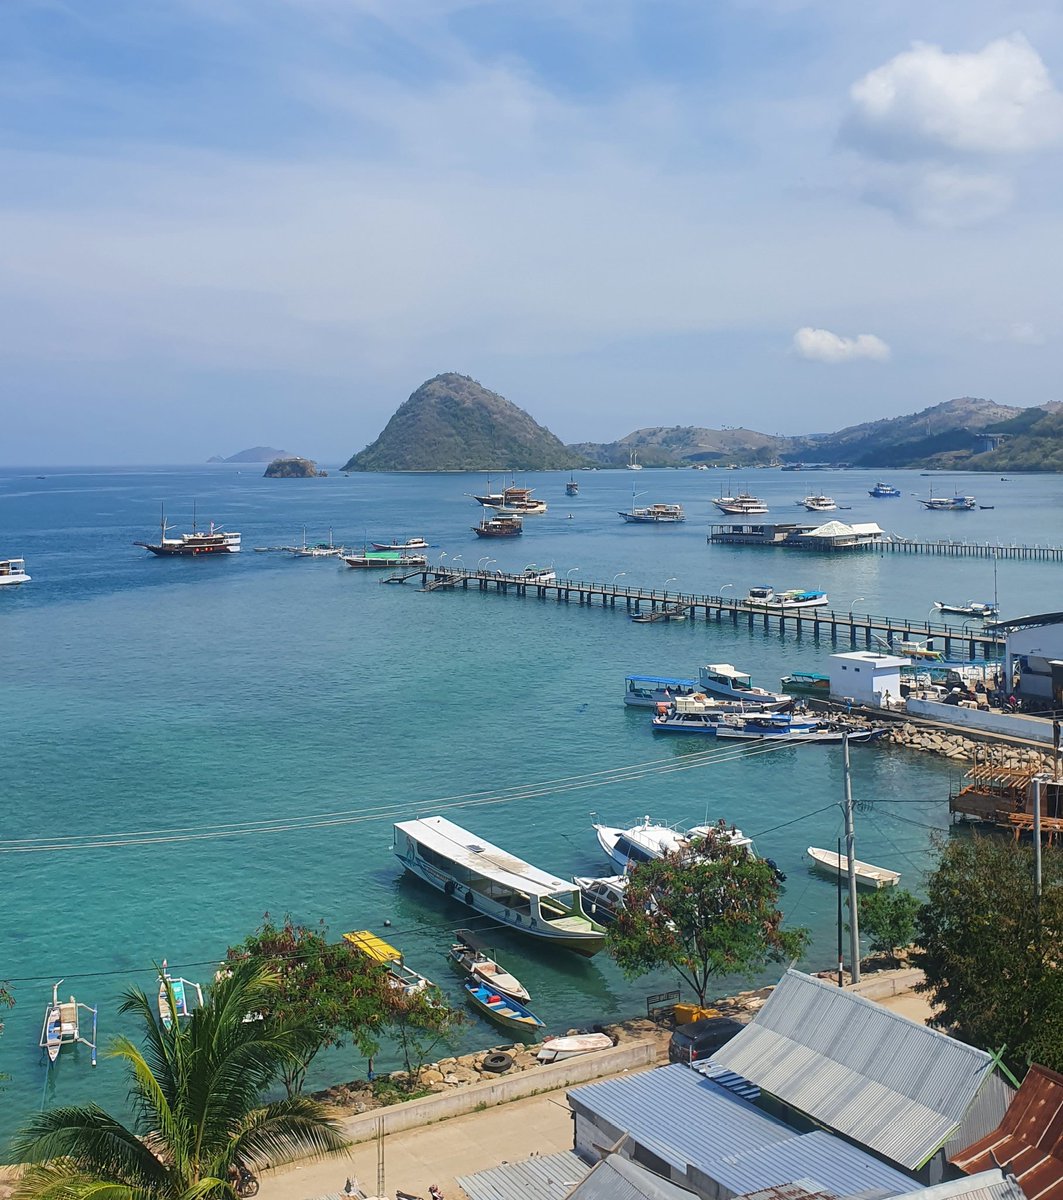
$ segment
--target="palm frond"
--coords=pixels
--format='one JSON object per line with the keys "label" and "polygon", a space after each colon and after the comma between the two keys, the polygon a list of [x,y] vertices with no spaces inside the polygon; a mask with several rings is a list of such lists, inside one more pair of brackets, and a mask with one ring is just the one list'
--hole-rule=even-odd
{"label": "palm frond", "polygon": [[282,1164],[304,1156],[321,1157],[344,1150],[350,1145],[339,1124],[329,1113],[322,1103],[307,1096],[297,1095],[264,1106],[248,1114],[228,1146],[224,1159],[225,1163],[236,1162],[261,1170]]}
{"label": "palm frond", "polygon": [[158,1187],[167,1177],[167,1169],[137,1135],[96,1104],[80,1107],[62,1107],[35,1114],[15,1137],[12,1147],[15,1161],[38,1164],[60,1160],[70,1164],[67,1175],[79,1174],[109,1181],[136,1189]]}
{"label": "palm frond", "polygon": [[11,1195],[11,1200],[158,1200],[158,1192],[153,1189],[137,1188],[110,1180],[102,1180],[77,1172],[72,1166],[60,1164],[30,1166],[20,1177]]}
{"label": "palm frond", "polygon": [[117,1037],[108,1053],[125,1061],[133,1077],[131,1091],[138,1109],[143,1132],[150,1133],[153,1146],[165,1148],[163,1156],[170,1163],[181,1165],[187,1157],[187,1129],[175,1113],[159,1082],[141,1052],[125,1037]]}

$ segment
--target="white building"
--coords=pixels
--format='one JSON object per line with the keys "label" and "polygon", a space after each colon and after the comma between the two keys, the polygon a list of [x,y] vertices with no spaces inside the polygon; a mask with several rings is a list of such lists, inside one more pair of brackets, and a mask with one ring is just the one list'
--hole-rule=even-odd
{"label": "white building", "polygon": [[830,695],[832,699],[873,707],[883,707],[888,697],[890,705],[901,705],[901,668],[910,665],[908,659],[869,651],[832,654],[830,658]]}
{"label": "white building", "polygon": [[988,631],[1005,633],[1006,641],[1005,688],[1012,689],[1014,680],[1019,679],[1014,693],[1021,698],[1056,702],[1055,707],[1063,707],[1063,613],[1058,612],[1022,617],[986,626]]}

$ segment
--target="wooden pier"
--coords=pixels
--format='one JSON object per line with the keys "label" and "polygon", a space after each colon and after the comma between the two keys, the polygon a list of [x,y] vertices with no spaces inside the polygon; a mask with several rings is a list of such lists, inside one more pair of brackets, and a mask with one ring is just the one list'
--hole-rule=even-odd
{"label": "wooden pier", "polygon": [[904,538],[897,535],[888,535],[874,547],[884,553],[934,555],[950,557],[1062,563],[1063,559],[1063,547],[1053,546],[984,543],[950,540],[923,541]]}
{"label": "wooden pier", "polygon": [[438,566],[429,566],[383,579],[383,583],[403,583],[419,577],[423,591],[486,592],[555,601],[564,604],[614,609],[621,604],[630,615],[660,620],[681,614],[691,619],[772,631],[828,636],[835,642],[844,637],[854,649],[860,644],[886,652],[909,640],[942,652],[945,658],[997,659],[1003,656],[1005,640],[969,623],[957,624],[861,614],[821,608],[791,609],[751,607],[740,599],[605,584],[561,577],[549,582],[519,574]]}

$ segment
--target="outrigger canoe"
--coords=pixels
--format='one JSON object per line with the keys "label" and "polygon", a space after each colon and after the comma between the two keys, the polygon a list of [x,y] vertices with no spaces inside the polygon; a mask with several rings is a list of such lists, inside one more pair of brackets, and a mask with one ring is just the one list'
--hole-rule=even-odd
{"label": "outrigger canoe", "polygon": [[520,1002],[495,991],[489,986],[475,979],[471,979],[463,985],[468,998],[475,1008],[488,1018],[508,1028],[534,1033],[543,1028],[545,1023]]}

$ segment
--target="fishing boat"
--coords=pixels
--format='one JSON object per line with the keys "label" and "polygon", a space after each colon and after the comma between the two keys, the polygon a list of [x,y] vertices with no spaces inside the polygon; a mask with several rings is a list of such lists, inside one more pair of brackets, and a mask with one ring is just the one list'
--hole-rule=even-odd
{"label": "fishing boat", "polygon": [[568,1059],[582,1054],[611,1048],[613,1044],[612,1039],[605,1033],[591,1033],[587,1034],[569,1035],[546,1040],[536,1055],[539,1062],[545,1064]]}
{"label": "fishing boat", "polygon": [[678,504],[656,503],[642,507],[637,507],[634,502],[635,497],[633,496],[631,509],[626,511],[617,511],[624,523],[673,524],[685,521],[685,515],[682,506]]}
{"label": "fishing boat", "polygon": [[523,532],[523,520],[521,516],[496,516],[489,519],[485,513],[479,525],[471,527],[477,536],[487,538],[499,538],[520,536]]}
{"label": "fishing boat", "polygon": [[565,486],[566,495],[571,496],[577,496],[579,493],[579,483],[572,476]]}
{"label": "fishing boat", "polygon": [[167,962],[164,958],[159,979],[158,1010],[163,1025],[168,1029],[172,1026],[174,1019],[189,1018],[196,1007],[201,1007],[204,1002],[200,984],[180,977],[174,977],[169,974]]}
{"label": "fishing boat", "polygon": [[333,532],[330,528],[328,543],[322,542],[314,544],[308,544],[306,538],[306,531],[304,526],[302,546],[290,548],[293,557],[319,558],[338,557],[345,553],[344,547],[335,545],[333,539]]}
{"label": "fishing boat", "polygon": [[716,729],[716,738],[723,741],[732,740],[753,742],[778,741],[797,743],[836,744],[848,739],[850,743],[875,741],[885,735],[886,730],[882,728],[849,727],[838,724],[813,720],[794,719],[785,724],[780,718],[762,716],[734,717],[722,718]]}
{"label": "fishing boat", "polygon": [[742,516],[767,514],[770,510],[764,500],[743,492],[736,495],[729,495],[725,496],[721,493],[720,497],[713,499],[713,503],[723,514]]}
{"label": "fishing boat", "polygon": [[395,823],[393,850],[406,870],[457,901],[503,925],[550,944],[591,956],[603,948],[606,929],[583,911],[579,889],[571,882],[558,878],[493,845],[440,816]]}
{"label": "fishing boat", "polygon": [[933,606],[940,611],[946,613],[991,620],[999,616],[999,607],[996,603],[990,602],[969,601],[965,604],[951,604],[937,600]]}
{"label": "fishing boat", "polygon": [[422,537],[413,537],[402,541],[393,540],[389,543],[381,543],[371,542],[370,544],[374,550],[382,551],[403,552],[426,550],[430,548],[429,542]]}
{"label": "fishing boat", "polygon": [[411,554],[404,551],[362,549],[351,554],[342,555],[343,561],[352,569],[410,568],[427,566],[427,556],[423,554]]}
{"label": "fishing boat", "polygon": [[134,545],[144,547],[156,556],[195,556],[236,553],[241,550],[241,535],[236,532],[226,532],[211,522],[206,531],[198,531],[195,504],[193,510],[193,532],[183,534],[178,538],[170,538],[166,536],[171,527],[167,524],[163,507],[160,524],[160,538],[158,542],[134,541]]}
{"label": "fishing boat", "polygon": [[0,560],[0,585],[14,585],[28,582],[32,579],[25,571],[25,560],[21,558],[13,558],[6,560]]}
{"label": "fishing boat", "polygon": [[714,834],[717,838],[752,852],[752,840],[735,827],[721,821],[714,825],[695,826],[685,830],[655,822],[647,814],[640,823],[626,829],[591,823],[599,843],[608,858],[625,872],[633,866],[659,859],[662,855],[689,848],[692,840]]}
{"label": "fishing boat", "polygon": [[507,996],[476,979],[471,979],[463,985],[466,996],[472,1005],[483,1015],[507,1028],[533,1034],[545,1027],[545,1023],[521,1002],[511,997]]}
{"label": "fishing boat", "polygon": [[[896,885],[901,877],[899,872],[879,867],[854,859],[854,868],[857,885],[866,888],[878,889]],[[834,876],[848,876],[849,862],[848,857],[835,851],[808,846],[807,853],[817,867]]]}
{"label": "fishing boat", "polygon": [[751,588],[743,603],[748,607],[762,609],[779,610],[802,609],[827,606],[829,602],[827,594],[822,591],[798,589],[792,589],[778,593],[769,585],[758,585]]}
{"label": "fishing boat", "polygon": [[388,985],[395,990],[411,996],[433,989],[435,985],[427,978],[406,965],[403,954],[394,947],[369,930],[344,933],[343,939],[372,961],[386,967]]}
{"label": "fishing boat", "polygon": [[[97,1007],[77,1002],[73,994],[66,1003],[58,999],[58,987],[64,980],[60,980],[53,984],[51,1000],[46,1005],[39,1044],[46,1053],[50,1062],[55,1062],[63,1046],[79,1043],[88,1046],[91,1052],[90,1062],[94,1068],[97,1064]],[[91,1037],[82,1036],[80,1014],[82,1010],[91,1017]]]}
{"label": "fishing boat", "polygon": [[791,693],[822,695],[829,695],[830,681],[829,675],[813,672],[795,671],[781,678],[781,685],[786,692]]}
{"label": "fishing boat", "polygon": [[838,506],[833,498],[825,495],[808,495],[801,502],[808,511],[819,512],[835,511]]}
{"label": "fishing boat", "polygon": [[721,697],[708,697],[701,689],[699,680],[650,675],[633,675],[625,676],[625,689],[624,702],[626,706],[657,709],[660,704],[668,705],[682,697],[697,697],[707,710],[720,713],[755,711],[781,707],[790,701],[790,697],[766,704],[751,700],[726,699]]}
{"label": "fishing boat", "polygon": [[635,450],[630,453],[627,469],[634,471],[641,471],[644,467],[637,461],[638,451]]}
{"label": "fishing boat", "polygon": [[755,728],[777,730],[788,732],[807,727],[811,729],[817,727],[817,722],[811,718],[800,718],[787,713],[753,710],[747,713],[723,713],[708,708],[692,697],[688,699],[681,699],[669,706],[661,705],[652,720],[653,733],[685,733],[715,736],[724,725],[746,720],[753,723]]}
{"label": "fishing boat", "polygon": [[780,708],[791,702],[792,696],[774,693],[752,685],[749,673],[739,671],[730,664],[722,663],[706,665],[699,670],[699,684],[702,691],[714,697],[749,702],[763,706]]}
{"label": "fishing boat", "polygon": [[624,906],[627,875],[614,875],[598,877],[574,877],[574,882],[579,886],[585,909],[591,917],[606,925],[612,924]]}
{"label": "fishing boat", "polygon": [[897,488],[887,483],[877,482],[873,488],[869,490],[869,496],[876,498],[893,498],[900,497],[903,493]]}
{"label": "fishing boat", "polygon": [[450,956],[457,966],[471,976],[474,980],[511,999],[526,1003],[530,1001],[530,994],[520,981],[510,973],[504,970],[492,956],[489,947],[477,935],[466,929],[457,929],[455,933],[455,940],[450,949]]}
{"label": "fishing boat", "polygon": [[920,502],[928,511],[969,511],[974,509],[976,505],[975,496],[955,495],[951,497],[935,497],[931,487],[928,498],[924,499],[920,498]]}
{"label": "fishing boat", "polygon": [[663,607],[659,609],[647,612],[638,612],[631,615],[630,620],[637,623],[676,622],[681,622],[687,619],[686,607],[681,604],[670,608]]}

